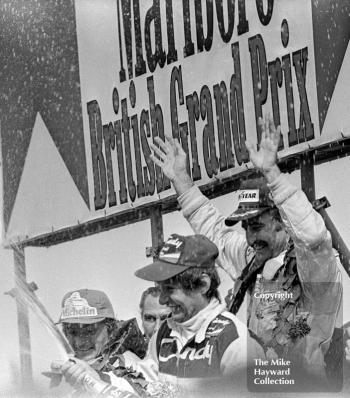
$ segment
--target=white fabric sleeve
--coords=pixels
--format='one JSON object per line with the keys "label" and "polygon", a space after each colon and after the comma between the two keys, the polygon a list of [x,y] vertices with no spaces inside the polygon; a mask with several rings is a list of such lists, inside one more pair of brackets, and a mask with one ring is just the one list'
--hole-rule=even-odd
{"label": "white fabric sleeve", "polygon": [[246,264],[246,251],[248,246],[246,242],[245,234],[234,230],[225,225],[225,218],[200,191],[197,185],[193,187],[180,196],[178,200],[183,212],[184,217],[187,219],[195,233],[202,234],[214,242],[217,246],[219,250],[219,256],[216,263],[227,272],[234,281],[237,278]]}
{"label": "white fabric sleeve", "polygon": [[158,381],[158,375],[159,369],[156,348],[156,338],[157,332],[151,338],[149,344],[146,356],[143,360],[141,360],[136,364],[136,368],[135,370],[140,372],[144,375],[145,379],[149,382],[154,382]]}
{"label": "white fabric sleeve", "polygon": [[313,286],[309,286],[310,292],[305,291],[309,297],[323,294],[322,291],[328,286],[315,284],[325,282],[334,282],[339,279],[336,261],[333,251],[331,238],[330,234],[327,230],[322,216],[316,211],[313,208],[303,191],[290,184],[286,175],[282,174],[269,185],[274,201],[279,210],[282,220],[294,242],[299,276],[302,282],[313,282]]}
{"label": "white fabric sleeve", "polygon": [[280,212],[283,221],[295,243],[310,248],[317,246],[327,239],[327,232],[323,218],[317,211],[315,211],[303,191],[297,188],[290,183],[286,175],[280,174],[278,178],[269,185],[274,201]]}
{"label": "white fabric sleeve", "polygon": [[232,342],[225,351],[222,357],[220,367],[223,376],[234,376],[237,372],[237,374],[241,374],[243,370],[246,372],[248,366],[254,366],[255,359],[265,359],[265,354],[263,348],[253,338],[245,336],[241,336],[240,338]]}

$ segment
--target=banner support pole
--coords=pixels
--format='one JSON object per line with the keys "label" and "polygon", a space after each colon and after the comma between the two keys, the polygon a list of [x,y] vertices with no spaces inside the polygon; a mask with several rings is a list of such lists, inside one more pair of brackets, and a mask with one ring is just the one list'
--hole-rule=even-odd
{"label": "banner support pole", "polygon": [[328,214],[325,208],[320,208],[319,212],[323,218],[327,229],[330,233],[332,238],[333,247],[338,251],[339,255],[339,259],[348,276],[350,277],[350,252],[347,246]]}
{"label": "banner support pole", "polygon": [[304,192],[311,203],[316,199],[315,189],[314,168],[314,151],[310,151],[310,152],[302,154],[300,159],[301,161],[300,165],[301,177],[301,188]]}
{"label": "banner support pole", "polygon": [[[18,294],[16,295],[17,315],[17,319],[19,339],[20,363],[22,386],[25,388],[31,385],[33,380],[32,365],[31,348],[30,333],[28,308],[21,301]],[[16,289],[20,289],[20,286],[26,284],[26,275],[25,256],[24,247],[20,245],[12,246],[14,253],[14,261],[15,283]]]}
{"label": "banner support pole", "polygon": [[[151,208],[150,215],[151,226],[152,246],[154,248],[159,248],[164,241],[163,223],[162,214],[162,209],[161,205],[157,205]],[[153,254],[154,259],[157,255],[156,250]]]}
{"label": "banner support pole", "polygon": [[[331,233],[333,247],[338,251],[339,255],[339,259],[345,270],[350,277],[350,252],[348,248],[337,229],[333,223],[327,212],[325,208],[318,209],[318,211],[323,218],[327,229]],[[314,151],[309,152],[301,155],[301,162],[300,166],[301,174],[301,187],[311,203],[315,200],[315,190],[314,167]]]}

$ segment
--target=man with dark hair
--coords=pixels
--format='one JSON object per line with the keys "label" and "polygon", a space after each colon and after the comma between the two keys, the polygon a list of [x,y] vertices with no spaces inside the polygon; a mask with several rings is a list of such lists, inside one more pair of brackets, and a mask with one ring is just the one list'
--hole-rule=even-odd
{"label": "man with dark hair", "polygon": [[[219,249],[218,264],[236,281],[230,307],[233,314],[237,312],[246,294],[250,294],[248,317],[249,327],[263,343],[268,356],[290,358],[301,374],[316,375],[321,379],[325,377],[324,355],[328,349],[341,299],[340,273],[337,266],[337,260],[333,252],[331,238],[322,218],[313,208],[302,191],[290,184],[277,165],[277,153],[280,140],[280,127],[276,129],[271,117],[263,121],[260,117],[261,139],[258,150],[252,143],[246,142],[251,161],[260,174],[260,178],[249,178],[243,182],[238,198],[239,204],[238,209],[225,219],[194,184],[187,170],[187,160],[185,152],[177,140],[169,139],[164,143],[160,138],[154,138],[159,147],[151,145],[155,153],[151,158],[171,181],[176,191],[183,213],[196,233],[203,234],[216,243]],[[229,227],[240,221],[245,231],[245,235]]]}
{"label": "man with dark hair", "polygon": [[219,252],[216,245],[203,235],[183,236],[174,233],[162,246],[158,259],[151,264],[136,271],[135,275],[143,279],[156,282],[161,291],[159,302],[169,307],[171,311],[170,317],[162,323],[158,331],[151,339],[149,349],[149,355],[157,365],[159,381],[168,381],[190,391],[199,393],[198,388],[206,389],[210,384],[203,381],[204,377],[213,381],[224,376],[229,376],[230,381],[238,384],[246,379],[247,362],[253,358],[264,358],[264,352],[256,341],[250,337],[246,326],[233,315],[227,311],[225,305],[219,301],[218,287],[221,282],[214,264]]}
{"label": "man with dark hair", "polygon": [[148,342],[154,333],[158,330],[160,323],[168,317],[170,312],[169,308],[165,305],[159,303],[160,290],[158,286],[151,286],[142,293],[139,306],[140,308],[142,324],[146,341]]}
{"label": "man with dark hair", "polygon": [[146,382],[133,373],[133,368],[140,359],[136,354],[142,357],[145,353],[145,343],[135,318],[128,321],[117,321],[110,300],[104,292],[98,290],[80,289],[68,293],[63,297],[61,315],[59,321],[62,325],[63,331],[74,351],[75,356],[64,363],[53,362],[52,368],[64,376],[66,381],[77,390],[75,396],[85,395],[89,392],[95,394],[99,393],[101,397],[119,396],[119,392],[125,391],[130,393],[130,397],[135,396],[135,391],[141,395]]}

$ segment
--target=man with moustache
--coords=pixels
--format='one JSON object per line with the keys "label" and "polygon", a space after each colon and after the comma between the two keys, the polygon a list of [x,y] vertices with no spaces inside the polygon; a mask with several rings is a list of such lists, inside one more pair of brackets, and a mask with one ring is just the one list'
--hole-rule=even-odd
{"label": "man with moustache", "polygon": [[[154,139],[159,146],[151,145],[154,152],[151,158],[171,181],[178,195],[178,200],[184,215],[196,233],[204,234],[219,246],[218,264],[236,280],[233,295],[228,308],[236,314],[246,294],[250,294],[248,314],[248,326],[262,342],[269,358],[289,357],[301,375],[316,376],[319,380],[325,377],[324,355],[328,349],[341,299],[340,275],[332,248],[331,238],[322,218],[313,208],[302,191],[290,184],[277,165],[277,152],[280,139],[280,127],[276,129],[271,117],[263,121],[260,117],[261,141],[257,150],[251,143],[246,142],[251,161],[259,175],[242,182],[238,209],[226,218],[216,209],[194,184],[187,170],[186,154],[177,140],[169,139],[165,142],[158,138]],[[240,221],[245,231],[245,235],[229,227]]]}

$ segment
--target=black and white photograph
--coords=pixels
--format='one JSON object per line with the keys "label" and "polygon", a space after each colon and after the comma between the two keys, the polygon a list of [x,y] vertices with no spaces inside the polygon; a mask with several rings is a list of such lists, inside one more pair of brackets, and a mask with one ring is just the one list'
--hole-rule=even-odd
{"label": "black and white photograph", "polygon": [[1,326],[0,398],[174,398],[327,397],[348,397],[350,387],[350,0],[0,0],[0,300]]}

